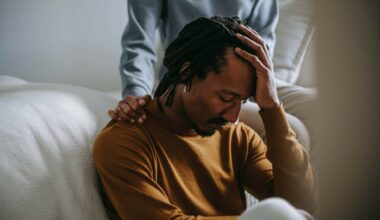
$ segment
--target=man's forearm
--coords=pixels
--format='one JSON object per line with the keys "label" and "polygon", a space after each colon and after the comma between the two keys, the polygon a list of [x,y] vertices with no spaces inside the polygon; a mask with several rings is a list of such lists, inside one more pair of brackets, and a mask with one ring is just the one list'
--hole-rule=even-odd
{"label": "man's forearm", "polygon": [[297,207],[312,212],[315,210],[316,202],[316,184],[315,175],[309,160],[308,155],[304,149],[297,140],[294,133],[290,127],[286,119],[285,112],[282,106],[278,106],[280,107],[259,111],[265,126],[268,147],[267,156],[273,165],[274,187],[274,194],[277,196],[283,197]]}

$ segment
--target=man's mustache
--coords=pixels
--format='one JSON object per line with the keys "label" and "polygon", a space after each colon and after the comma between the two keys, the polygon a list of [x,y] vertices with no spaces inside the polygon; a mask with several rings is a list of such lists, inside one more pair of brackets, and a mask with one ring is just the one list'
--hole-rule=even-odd
{"label": "man's mustache", "polygon": [[222,126],[227,124],[228,122],[227,120],[221,117],[217,117],[219,118],[211,118],[207,120],[208,123],[217,125],[218,126]]}

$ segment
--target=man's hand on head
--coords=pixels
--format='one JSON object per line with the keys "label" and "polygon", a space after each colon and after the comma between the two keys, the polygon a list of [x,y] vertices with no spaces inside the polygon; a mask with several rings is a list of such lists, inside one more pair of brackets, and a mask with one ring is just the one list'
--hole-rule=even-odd
{"label": "man's hand on head", "polygon": [[255,101],[261,109],[268,109],[276,107],[280,105],[280,102],[278,97],[273,74],[272,73],[273,69],[273,65],[270,58],[264,42],[257,32],[250,28],[244,25],[240,25],[241,30],[248,36],[244,36],[240,34],[236,34],[236,37],[240,40],[246,45],[250,47],[256,51],[257,55],[252,54],[240,48],[235,48],[235,52],[241,57],[247,61],[255,68],[257,77],[255,97],[254,98]]}
{"label": "man's hand on head", "polygon": [[147,105],[147,103],[151,101],[151,99],[152,99],[150,95],[144,95],[146,96],[139,97],[131,96],[127,96],[117,104],[119,105],[114,109],[108,111],[108,114],[112,119],[120,121],[126,121],[132,123],[143,123],[147,118],[147,117],[143,109],[143,107]]}

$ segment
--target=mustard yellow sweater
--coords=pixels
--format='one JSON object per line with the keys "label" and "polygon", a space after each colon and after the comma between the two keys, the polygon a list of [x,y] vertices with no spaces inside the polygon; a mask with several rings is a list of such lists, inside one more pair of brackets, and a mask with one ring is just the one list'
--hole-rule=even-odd
{"label": "mustard yellow sweater", "polygon": [[260,112],[266,130],[268,147],[254,131],[243,123],[235,125],[228,125],[220,129],[211,137],[202,137],[193,132],[178,132],[166,116],[160,112],[155,101],[151,101],[145,110],[149,119],[143,124],[128,124],[124,122],[111,121],[101,132],[96,139],[93,155],[96,168],[100,178],[102,187],[106,195],[107,211],[113,219],[151,220],[180,219],[234,219],[246,209],[244,190],[248,190],[252,194],[259,199],[276,196],[283,197],[295,206],[312,212],[315,207],[315,177],[307,155],[296,139],[286,120],[284,111],[282,107]]}

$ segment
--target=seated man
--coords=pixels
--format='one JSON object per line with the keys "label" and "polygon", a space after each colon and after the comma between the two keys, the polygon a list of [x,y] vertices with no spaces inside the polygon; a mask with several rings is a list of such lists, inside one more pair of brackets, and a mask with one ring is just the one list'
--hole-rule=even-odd
{"label": "seated man", "polygon": [[[186,25],[179,35],[166,50],[164,64],[168,70],[158,87],[153,100],[144,108],[148,118],[144,124],[132,124],[113,120],[99,133],[94,146],[94,160],[105,194],[108,214],[114,219],[236,219],[245,211],[245,189],[260,200],[272,197],[281,197],[297,208],[311,212],[315,210],[316,190],[314,173],[307,154],[297,140],[286,120],[284,110],[279,101],[271,72],[272,66],[266,49],[262,40],[256,32],[244,26],[238,18],[220,17],[200,18]],[[243,123],[232,123],[237,120],[242,102],[250,97],[254,98],[261,110],[260,113],[266,130],[268,146],[263,142],[259,135]],[[303,219],[290,204],[285,207],[284,219]],[[255,208],[245,212],[242,216],[253,216],[261,211]],[[289,204],[281,200],[280,205]],[[273,213],[280,209],[272,208]]]}

